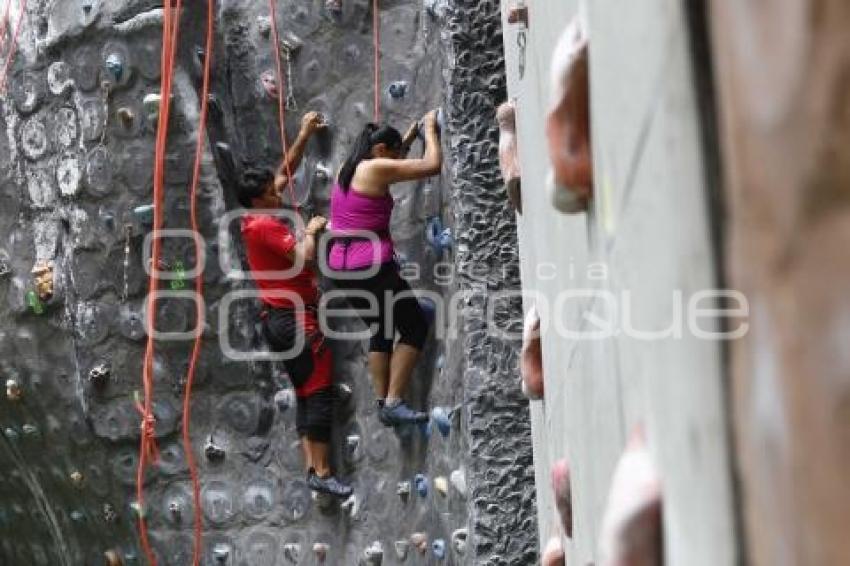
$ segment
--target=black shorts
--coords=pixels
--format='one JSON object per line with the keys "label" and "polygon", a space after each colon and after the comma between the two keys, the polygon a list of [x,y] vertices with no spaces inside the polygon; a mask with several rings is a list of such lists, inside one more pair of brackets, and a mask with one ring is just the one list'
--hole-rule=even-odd
{"label": "black shorts", "polygon": [[[430,325],[417,298],[413,293],[407,281],[400,275],[398,265],[394,262],[389,262],[382,265],[374,276],[363,279],[333,279],[334,286],[343,291],[350,290],[365,291],[373,296],[378,306],[378,316],[360,316],[364,323],[369,327],[376,326],[377,330],[372,336],[370,342],[370,352],[392,353],[396,333],[399,333],[399,343],[411,346],[421,351],[426,341]],[[363,297],[352,296],[347,298],[352,308],[362,312],[369,310],[369,301]]]}
{"label": "black shorts", "polygon": [[298,397],[296,408],[296,431],[300,437],[306,436],[311,442],[330,443],[335,399],[335,391],[332,386],[314,393],[307,397]]}

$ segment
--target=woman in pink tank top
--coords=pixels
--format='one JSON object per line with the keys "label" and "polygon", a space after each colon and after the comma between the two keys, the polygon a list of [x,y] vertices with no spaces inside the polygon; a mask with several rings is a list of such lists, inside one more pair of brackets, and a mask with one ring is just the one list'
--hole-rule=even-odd
{"label": "woman in pink tank top", "polygon": [[[408,284],[401,276],[394,260],[394,250],[390,232],[390,220],[394,203],[389,191],[393,183],[420,179],[440,174],[442,156],[435,110],[423,118],[425,153],[421,159],[408,159],[404,157],[417,132],[417,126],[412,127],[403,139],[398,130],[386,125],[367,124],[356,141],[352,152],[340,170],[331,198],[332,243],[328,263],[332,270],[345,272],[332,279],[338,289],[357,292],[349,295],[350,304],[361,313],[371,310],[376,316],[361,316],[368,328],[376,329],[370,341],[369,367],[377,400],[379,420],[387,426],[426,422],[429,414],[412,410],[402,399],[408,382],[427,337],[429,323]],[[396,345],[395,340],[396,332],[400,337]]]}

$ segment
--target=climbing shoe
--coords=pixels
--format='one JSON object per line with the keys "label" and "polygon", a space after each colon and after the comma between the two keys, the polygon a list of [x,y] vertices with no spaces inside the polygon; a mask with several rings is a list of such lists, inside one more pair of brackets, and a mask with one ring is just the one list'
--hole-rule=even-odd
{"label": "climbing shoe", "polygon": [[408,424],[418,424],[427,422],[429,418],[428,414],[412,410],[407,404],[402,401],[395,405],[391,406],[385,404],[379,408],[378,416],[381,423],[386,426],[396,426]]}
{"label": "climbing shoe", "polygon": [[340,498],[347,498],[352,495],[353,490],[350,486],[343,484],[332,475],[324,478],[318,476],[315,470],[311,469],[308,473],[307,483],[309,488],[313,491],[330,495]]}

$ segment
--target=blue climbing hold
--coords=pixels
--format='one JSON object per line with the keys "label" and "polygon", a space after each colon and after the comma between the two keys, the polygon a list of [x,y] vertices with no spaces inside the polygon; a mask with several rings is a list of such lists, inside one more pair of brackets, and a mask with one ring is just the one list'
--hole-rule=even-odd
{"label": "blue climbing hold", "polygon": [[431,416],[432,422],[436,425],[438,430],[444,438],[450,434],[451,428],[451,422],[450,413],[446,411],[443,407],[434,407],[431,412]]}
{"label": "blue climbing hold", "polygon": [[427,477],[423,474],[417,474],[414,479],[415,488],[419,496],[423,498],[427,497],[429,489],[429,483]]}
{"label": "blue climbing hold", "polygon": [[434,216],[428,222],[426,229],[426,238],[428,242],[432,247],[438,256],[442,256],[444,251],[449,250],[453,247],[453,239],[451,229],[444,227],[442,220],[439,216]]}
{"label": "blue climbing hold", "polygon": [[408,90],[408,83],[405,81],[395,81],[389,85],[388,89],[388,93],[392,99],[398,100],[405,97]]}
{"label": "blue climbing hold", "polygon": [[433,324],[436,317],[436,312],[437,306],[435,302],[431,299],[426,297],[420,297],[418,300],[421,309],[427,321],[429,326]]}
{"label": "blue climbing hold", "polygon": [[122,56],[117,53],[111,53],[107,58],[105,62],[105,66],[112,78],[116,82],[120,82],[124,73],[124,62]]}
{"label": "blue climbing hold", "polygon": [[432,551],[434,555],[437,559],[441,560],[445,558],[446,550],[446,545],[444,539],[435,539],[432,544]]}
{"label": "blue climbing hold", "polygon": [[446,360],[445,361],[445,356],[441,354],[437,358],[435,363],[435,367],[438,371],[442,371],[444,369]]}

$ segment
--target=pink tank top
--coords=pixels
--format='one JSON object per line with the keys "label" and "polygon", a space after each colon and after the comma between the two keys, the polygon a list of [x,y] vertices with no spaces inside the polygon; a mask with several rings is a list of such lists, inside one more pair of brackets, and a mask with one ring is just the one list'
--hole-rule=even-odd
{"label": "pink tank top", "polygon": [[[335,238],[329,254],[329,266],[336,270],[353,270],[366,268],[377,263],[386,263],[394,258],[394,248],[389,232],[390,220],[394,204],[392,196],[388,194],[382,197],[373,197],[360,194],[351,188],[346,192],[337,183],[333,189],[331,200],[331,218],[332,234]],[[376,243],[374,239],[366,240],[362,234],[351,234],[351,238],[345,238],[348,231],[368,231],[374,233],[381,242]]]}

